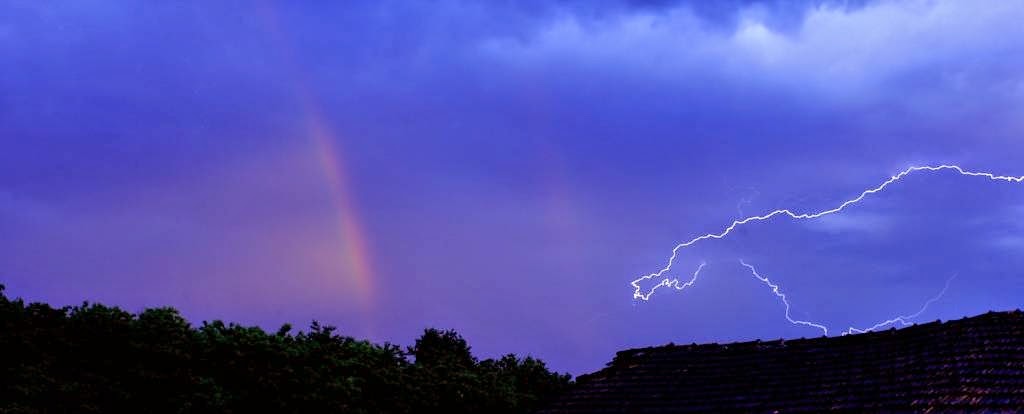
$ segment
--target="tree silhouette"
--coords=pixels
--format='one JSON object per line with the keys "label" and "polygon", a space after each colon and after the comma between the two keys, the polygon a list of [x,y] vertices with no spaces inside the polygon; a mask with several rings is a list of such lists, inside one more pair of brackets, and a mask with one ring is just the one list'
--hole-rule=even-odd
{"label": "tree silhouette", "polygon": [[238,413],[261,412],[298,413],[332,413],[490,412],[501,413],[531,412],[570,384],[570,376],[550,372],[540,360],[509,355],[496,360],[477,361],[465,340],[453,330],[428,329],[406,350],[391,344],[380,345],[338,334],[334,327],[313,322],[307,331],[294,333],[288,324],[270,335],[259,328],[215,321],[194,327],[173,308],[147,309],[137,314],[97,304],[58,308],[6,298],[4,285],[0,284],[0,414],[69,412],[84,413],[135,412],[162,413]]}

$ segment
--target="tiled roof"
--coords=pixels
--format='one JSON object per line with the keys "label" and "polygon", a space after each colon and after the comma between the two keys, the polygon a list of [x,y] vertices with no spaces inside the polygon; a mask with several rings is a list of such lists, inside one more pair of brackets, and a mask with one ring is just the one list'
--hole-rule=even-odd
{"label": "tiled roof", "polygon": [[742,412],[813,412],[825,410],[959,412],[1024,412],[1024,313],[1018,311],[994,312],[954,321],[926,323],[900,329],[837,337],[698,345],[670,345],[621,351],[605,369],[578,378],[576,386],[542,413],[615,413]]}

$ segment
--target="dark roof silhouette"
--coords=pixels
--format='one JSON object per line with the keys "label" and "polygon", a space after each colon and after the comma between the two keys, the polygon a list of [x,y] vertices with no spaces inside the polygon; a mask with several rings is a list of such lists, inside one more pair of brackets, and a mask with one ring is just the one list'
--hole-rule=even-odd
{"label": "dark roof silhouette", "polygon": [[542,413],[668,413],[691,412],[814,412],[828,410],[899,412],[913,411],[936,412],[1024,412],[1024,314],[1018,310],[1010,312],[991,312],[977,316],[943,323],[939,321],[898,329],[837,337],[698,345],[672,345],[621,351],[605,369],[578,378],[576,386]]}

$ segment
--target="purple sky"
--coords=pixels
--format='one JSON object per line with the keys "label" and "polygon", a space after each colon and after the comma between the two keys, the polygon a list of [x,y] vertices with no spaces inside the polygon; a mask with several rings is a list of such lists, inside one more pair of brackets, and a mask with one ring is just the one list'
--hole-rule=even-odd
{"label": "purple sky", "polygon": [[919,317],[925,321],[1014,308],[1024,303],[1024,187],[943,173],[914,175],[841,215],[814,222],[773,221],[750,226],[685,254],[672,277],[686,277],[702,259],[709,263],[697,285],[682,292],[660,290],[647,302],[633,300],[630,280],[663,267],[675,243],[721,229],[735,218],[781,208],[808,211],[830,208],[911,165],[951,163],[1005,175],[1024,174],[1024,1],[733,1],[711,6],[705,1],[337,2],[46,2],[13,0],[0,5],[0,279],[10,295],[60,305],[97,301],[133,309],[173,305],[194,321],[221,319],[269,327],[318,319],[354,336],[409,345],[426,327],[455,328],[485,357],[506,353],[532,354],[576,375],[598,369],[620,349],[661,344],[813,336],[819,331],[786,323],[781,303],[737,262],[742,257],[784,288],[794,315],[843,329],[917,311],[955,273],[949,292]]}

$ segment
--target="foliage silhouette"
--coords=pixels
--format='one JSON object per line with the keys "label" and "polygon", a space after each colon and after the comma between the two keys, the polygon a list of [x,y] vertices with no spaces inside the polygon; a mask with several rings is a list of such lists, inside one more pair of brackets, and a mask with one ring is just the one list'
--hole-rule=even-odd
{"label": "foliage silhouette", "polygon": [[471,354],[469,344],[454,331],[429,329],[406,351],[392,344],[379,345],[337,334],[336,328],[313,322],[308,331],[293,334],[290,324],[271,334],[259,328],[213,321],[194,328],[173,308],[148,309],[136,314],[94,303],[56,309],[48,305],[7,299],[0,284],[0,413],[89,413],[146,412],[153,413],[334,413],[488,412],[503,413],[530,412],[570,385],[570,376],[551,372],[540,360],[512,355],[480,361]]}

